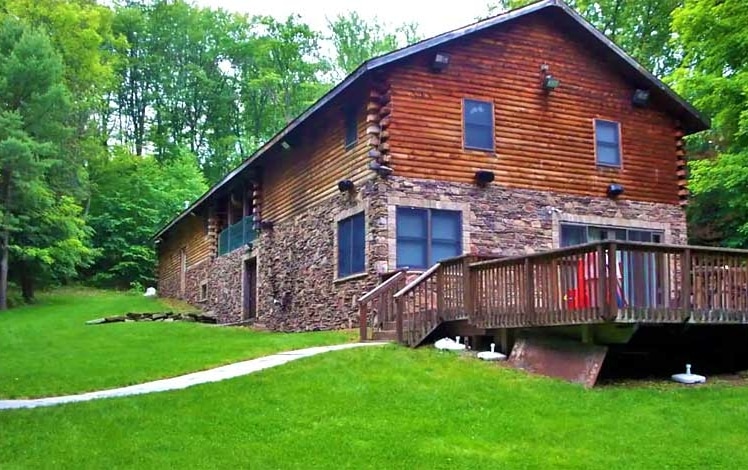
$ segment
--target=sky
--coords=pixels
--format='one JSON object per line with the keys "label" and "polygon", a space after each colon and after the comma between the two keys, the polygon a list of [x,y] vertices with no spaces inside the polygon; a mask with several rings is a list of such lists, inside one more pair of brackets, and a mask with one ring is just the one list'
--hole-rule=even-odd
{"label": "sky", "polygon": [[230,11],[273,16],[281,20],[293,13],[301,14],[302,20],[318,31],[326,29],[326,17],[333,18],[339,14],[354,10],[367,19],[376,17],[391,25],[414,22],[419,23],[419,32],[424,37],[430,37],[475,22],[477,17],[485,16],[488,9],[489,0],[428,1],[424,0],[191,0],[194,4],[206,7],[222,8]]}

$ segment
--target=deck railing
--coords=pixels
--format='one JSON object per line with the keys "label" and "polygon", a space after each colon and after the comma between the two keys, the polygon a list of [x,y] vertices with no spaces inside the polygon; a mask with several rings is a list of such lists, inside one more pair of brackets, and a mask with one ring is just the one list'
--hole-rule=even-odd
{"label": "deck railing", "polygon": [[748,251],[646,243],[604,241],[541,253],[471,264],[470,269],[475,295],[471,323],[483,328],[567,325],[612,321],[629,322],[663,322],[706,321],[714,318],[743,323],[748,305]]}
{"label": "deck railing", "polygon": [[478,260],[491,258],[486,256],[468,254],[444,260],[434,265],[404,287],[394,295],[397,310],[396,327],[398,341],[413,345],[417,344],[421,341],[442,322],[467,319],[471,311],[474,293],[470,283],[470,264]]}
{"label": "deck railing", "polygon": [[401,269],[392,273],[380,284],[360,298],[358,300],[360,337],[362,341],[369,339],[369,333],[368,328],[373,327],[379,329],[383,329],[383,325],[396,322],[396,308],[394,294],[405,286],[407,275],[407,269]]}
{"label": "deck railing", "polygon": [[250,216],[246,216],[236,223],[229,226],[219,233],[218,242],[218,256],[226,254],[248,244],[252,243],[255,239],[257,234],[254,228],[254,217]]}
{"label": "deck railing", "polygon": [[366,336],[367,312],[375,303],[379,322],[394,323],[398,340],[409,345],[418,345],[443,321],[466,320],[475,327],[486,329],[570,325],[611,322],[634,323],[748,323],[748,251],[703,247],[615,241],[603,241],[521,256],[484,260],[472,254],[441,261],[410,282],[406,282],[406,274],[402,272],[360,299],[362,322],[362,338]]}

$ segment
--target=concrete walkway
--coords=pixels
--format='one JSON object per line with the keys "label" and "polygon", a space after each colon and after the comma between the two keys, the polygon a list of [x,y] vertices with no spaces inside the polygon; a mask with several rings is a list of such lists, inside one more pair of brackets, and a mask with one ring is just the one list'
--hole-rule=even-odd
{"label": "concrete walkway", "polygon": [[212,369],[161,380],[126,387],[66,396],[32,399],[0,400],[0,410],[9,409],[32,408],[93,400],[97,399],[128,396],[182,389],[201,384],[220,381],[245,375],[281,365],[295,360],[316,355],[327,352],[367,346],[378,346],[388,343],[380,342],[354,343],[331,346],[315,347],[285,352],[219,367]]}

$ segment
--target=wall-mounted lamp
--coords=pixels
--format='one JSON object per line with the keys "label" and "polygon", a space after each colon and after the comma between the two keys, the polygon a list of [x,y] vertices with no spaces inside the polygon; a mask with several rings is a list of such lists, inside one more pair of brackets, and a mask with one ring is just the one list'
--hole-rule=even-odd
{"label": "wall-mounted lamp", "polygon": [[291,146],[288,142],[284,140],[285,141],[281,141],[281,146],[284,150],[288,150],[292,147]]}
{"label": "wall-mounted lamp", "polygon": [[560,84],[560,80],[553,76],[550,72],[549,65],[547,64],[541,64],[541,71],[543,75],[542,84],[543,89],[548,92],[556,89]]}
{"label": "wall-mounted lamp", "polygon": [[609,198],[616,198],[622,194],[624,193],[624,187],[620,184],[616,183],[612,183],[608,185],[606,193]]}
{"label": "wall-mounted lamp", "polygon": [[347,179],[343,180],[342,180],[337,183],[338,189],[341,193],[350,192],[354,189],[354,185],[353,181]]}
{"label": "wall-mounted lamp", "polygon": [[494,172],[486,170],[479,170],[475,172],[475,179],[477,186],[484,187],[495,180],[495,176]]}
{"label": "wall-mounted lamp", "polygon": [[650,95],[649,90],[641,89],[636,89],[634,93],[632,98],[632,102],[633,106],[642,108],[647,106],[649,101]]}
{"label": "wall-mounted lamp", "polygon": [[432,71],[436,72],[440,72],[444,70],[448,67],[450,59],[450,55],[443,53],[436,53],[432,61],[431,66]]}
{"label": "wall-mounted lamp", "polygon": [[265,230],[272,230],[274,227],[274,222],[271,220],[262,220],[259,225],[260,229]]}

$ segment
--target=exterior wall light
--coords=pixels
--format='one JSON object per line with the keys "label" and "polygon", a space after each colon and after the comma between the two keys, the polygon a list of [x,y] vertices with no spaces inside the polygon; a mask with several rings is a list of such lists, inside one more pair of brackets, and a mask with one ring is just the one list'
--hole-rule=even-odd
{"label": "exterior wall light", "polygon": [[636,89],[634,93],[632,98],[632,102],[633,106],[641,108],[645,107],[648,105],[650,94],[649,90],[641,89]]}
{"label": "exterior wall light", "polygon": [[612,183],[608,185],[607,190],[607,196],[612,199],[614,199],[624,193],[624,187],[620,184],[616,183]]}
{"label": "exterior wall light", "polygon": [[354,182],[348,179],[338,181],[337,185],[338,189],[341,193],[350,192],[354,189]]}
{"label": "exterior wall light", "polygon": [[287,151],[288,150],[292,147],[291,146],[288,142],[284,140],[284,141],[280,142],[282,143],[280,144],[283,149]]}
{"label": "exterior wall light", "polygon": [[560,85],[560,81],[556,78],[550,74],[548,74],[544,77],[543,82],[543,87],[546,91],[550,91],[554,90]]}
{"label": "exterior wall light", "polygon": [[560,84],[560,80],[553,76],[550,72],[550,68],[548,64],[542,64],[540,68],[542,75],[542,86],[545,91],[549,92],[556,89]]}
{"label": "exterior wall light", "polygon": [[450,59],[450,55],[443,53],[436,53],[432,62],[431,67],[432,71],[436,72],[440,72],[444,70],[448,67]]}
{"label": "exterior wall light", "polygon": [[479,170],[475,172],[475,179],[477,186],[484,187],[495,180],[495,176],[494,172],[487,170]]}

